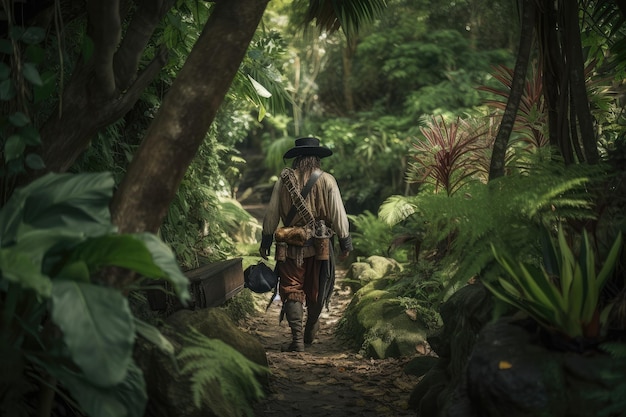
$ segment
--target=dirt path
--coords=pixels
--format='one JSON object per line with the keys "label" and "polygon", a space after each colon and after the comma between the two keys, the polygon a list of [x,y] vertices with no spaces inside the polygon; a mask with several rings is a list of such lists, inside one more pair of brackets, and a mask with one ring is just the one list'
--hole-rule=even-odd
{"label": "dirt path", "polygon": [[329,311],[324,311],[321,316],[321,327],[316,341],[303,352],[284,353],[280,351],[281,345],[289,341],[290,331],[285,319],[279,326],[278,319],[281,305],[280,301],[275,301],[266,313],[260,313],[241,327],[258,338],[266,349],[271,372],[269,396],[255,406],[255,417],[324,417],[329,416],[392,417],[416,416],[415,410],[407,410],[407,401],[412,390],[418,381],[415,377],[404,374],[402,370],[408,359],[396,359],[374,360],[360,356],[335,336],[335,329],[342,313],[350,301],[351,295],[349,289],[341,290],[342,271],[338,271],[336,289]]}

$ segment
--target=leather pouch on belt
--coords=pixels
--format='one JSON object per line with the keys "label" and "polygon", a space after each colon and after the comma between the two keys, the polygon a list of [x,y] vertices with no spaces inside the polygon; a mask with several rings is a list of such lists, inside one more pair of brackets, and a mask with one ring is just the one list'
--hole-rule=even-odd
{"label": "leather pouch on belt", "polygon": [[306,228],[302,227],[295,226],[293,227],[283,227],[276,230],[274,237],[277,242],[284,242],[289,245],[300,246],[304,246],[310,236]]}

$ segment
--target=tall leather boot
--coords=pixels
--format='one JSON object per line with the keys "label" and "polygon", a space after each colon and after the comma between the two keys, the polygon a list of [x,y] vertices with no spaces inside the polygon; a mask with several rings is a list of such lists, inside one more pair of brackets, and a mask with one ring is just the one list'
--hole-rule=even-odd
{"label": "tall leather boot", "polygon": [[284,308],[285,315],[291,329],[292,336],[292,340],[291,344],[282,347],[280,351],[291,352],[304,352],[303,329],[303,304],[300,302],[292,300],[288,300],[285,305]]}
{"label": "tall leather boot", "polygon": [[314,341],[320,326],[319,317],[321,313],[323,305],[317,304],[308,305],[307,310],[307,319],[305,328],[304,333],[304,344],[310,344]]}

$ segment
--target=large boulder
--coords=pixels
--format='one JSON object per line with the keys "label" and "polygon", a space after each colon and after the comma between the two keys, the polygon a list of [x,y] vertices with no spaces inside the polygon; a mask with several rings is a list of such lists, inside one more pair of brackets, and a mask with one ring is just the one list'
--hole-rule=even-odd
{"label": "large boulder", "polygon": [[[149,400],[145,415],[152,417],[210,417],[216,415],[234,415],[232,403],[222,396],[218,380],[208,385],[202,399],[202,408],[194,406],[192,384],[188,375],[183,375],[179,371],[184,364],[175,362],[153,344],[142,339],[138,339],[136,345],[135,358],[143,372],[147,387]],[[217,308],[196,310],[180,310],[165,319],[165,325],[160,329],[162,333],[173,345],[177,354],[187,344],[185,336],[190,332],[190,326],[209,338],[218,339],[229,345],[251,361],[263,366],[268,365],[264,348],[256,338],[241,331],[228,317],[224,312]],[[210,411],[216,409],[216,414]]]}
{"label": "large boulder", "polygon": [[473,407],[483,417],[495,417],[505,415],[513,417],[521,417],[542,415],[548,417],[626,416],[626,358],[615,358],[597,349],[580,352],[556,350],[546,346],[541,338],[536,337],[539,332],[521,326],[519,322],[506,317],[486,325],[480,333],[467,366],[468,385],[460,394],[466,395]]}

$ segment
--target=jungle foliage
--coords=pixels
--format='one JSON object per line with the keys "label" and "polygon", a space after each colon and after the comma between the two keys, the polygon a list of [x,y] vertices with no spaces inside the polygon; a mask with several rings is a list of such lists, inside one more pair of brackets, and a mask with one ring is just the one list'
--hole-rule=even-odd
{"label": "jungle foliage", "polygon": [[[355,227],[355,246],[366,256],[371,252],[397,256],[416,263],[415,273],[395,283],[401,296],[434,304],[433,297],[476,278],[490,282],[502,276],[502,268],[494,259],[491,247],[539,265],[541,230],[567,223],[569,239],[578,243],[582,229],[588,229],[596,259],[603,259],[619,230],[624,230],[624,163],[625,159],[623,96],[626,66],[623,10],[618,2],[550,2],[551,19],[567,10],[567,21],[546,21],[550,31],[537,36],[536,27],[518,16],[517,2],[396,0],[384,2],[373,0],[369,2],[273,1],[241,61],[231,86],[216,114],[206,114],[208,106],[196,106],[195,113],[179,119],[195,123],[181,135],[201,138],[192,144],[182,140],[175,149],[197,157],[188,163],[160,163],[158,176],[129,174],[131,165],[157,151],[143,140],[157,137],[149,127],[158,117],[201,33],[217,7],[238,9],[234,2],[167,1],[169,8],[148,13],[151,37],[139,42],[129,66],[113,80],[110,71],[95,74],[90,59],[98,55],[109,39],[92,38],[83,3],[76,13],[73,2],[56,2],[48,29],[10,20],[13,11],[6,11],[6,29],[0,42],[0,137],[3,153],[1,172],[3,213],[11,211],[8,203],[17,185],[29,183],[31,173],[59,169],[78,173],[110,171],[114,182],[163,180],[149,198],[136,197],[142,208],[163,200],[162,191],[178,190],[177,196],[168,196],[163,216],[148,213],[184,268],[232,255],[235,241],[251,241],[258,226],[236,202],[238,185],[246,171],[241,152],[251,143],[253,152],[265,151],[268,159],[263,179],[272,177],[283,164],[281,156],[297,136],[316,135],[335,153],[323,167],[336,176]],[[16,278],[3,265],[3,308],[10,312],[26,300],[25,313],[39,314],[33,322],[41,323],[50,295],[22,291],[21,284],[48,282],[62,272],[84,279],[85,264],[63,265],[49,246],[37,255],[48,278],[38,270]],[[520,81],[515,50],[532,37],[541,48],[530,52],[527,64],[535,67]],[[498,133],[514,87],[518,86],[520,104],[510,124],[511,132]],[[11,324],[38,349],[42,347],[42,336],[28,320]],[[492,144],[500,136],[502,176],[489,178]],[[585,89],[594,131],[579,125],[580,95]],[[301,31],[300,18],[326,28],[343,25],[345,32]],[[222,74],[192,73],[199,78],[190,94]],[[569,88],[555,96],[557,80],[572,86],[578,105],[570,105]],[[107,27],[101,34],[126,31],[133,23],[120,18],[119,25]],[[623,298],[622,282],[611,276],[606,284]],[[351,12],[376,19],[369,26],[358,25]],[[564,63],[574,61],[588,71],[569,74]],[[327,7],[341,3],[358,6],[339,14]],[[69,244],[64,233],[39,243]],[[560,80],[546,78],[550,64],[559,70]],[[123,218],[133,226],[145,224],[137,209],[136,218]],[[213,36],[212,41],[223,47],[226,37]],[[580,44],[583,57],[568,48]],[[102,81],[87,88],[90,76]],[[89,291],[105,291],[92,282]],[[240,2],[254,8],[262,2]],[[60,226],[67,213],[57,213]],[[111,296],[122,305],[125,297]],[[532,1],[523,0],[526,13]],[[16,396],[2,397],[11,404]],[[546,39],[559,40],[545,47]],[[207,133],[203,123],[212,121]]]}

